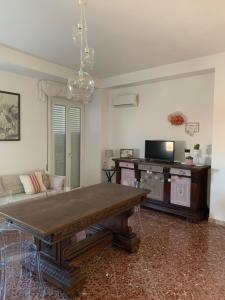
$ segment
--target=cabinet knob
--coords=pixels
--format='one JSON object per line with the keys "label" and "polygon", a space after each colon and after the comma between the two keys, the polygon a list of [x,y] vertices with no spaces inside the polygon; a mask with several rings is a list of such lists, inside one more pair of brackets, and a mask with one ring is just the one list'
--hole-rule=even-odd
{"label": "cabinet knob", "polygon": [[168,182],[171,182],[171,179],[169,177]]}

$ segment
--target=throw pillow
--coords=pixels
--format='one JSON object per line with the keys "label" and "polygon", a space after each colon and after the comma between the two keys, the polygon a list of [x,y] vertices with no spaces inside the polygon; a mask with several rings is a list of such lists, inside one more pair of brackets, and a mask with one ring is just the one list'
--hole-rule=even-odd
{"label": "throw pillow", "polygon": [[19,175],[2,175],[2,182],[3,186],[6,191],[11,191],[13,195],[14,194],[17,194],[24,193],[24,189],[19,177]]}
{"label": "throw pillow", "polygon": [[65,177],[63,176],[55,176],[57,175],[50,176],[52,175],[49,176],[50,182],[50,189],[56,190],[57,191],[61,191],[63,189],[65,181]]}
{"label": "throw pillow", "polygon": [[43,181],[42,174],[42,172],[41,171],[37,171],[34,173],[37,179],[40,186],[40,190],[41,192],[45,192],[47,190],[45,185]]}
{"label": "throw pillow", "polygon": [[47,190],[48,189],[50,188],[50,182],[49,175],[44,172],[43,171],[42,176],[43,182]]}
{"label": "throw pillow", "polygon": [[19,176],[19,177],[24,188],[26,194],[32,194],[39,193],[41,192],[41,188],[37,178],[34,173],[30,175],[23,175]]}

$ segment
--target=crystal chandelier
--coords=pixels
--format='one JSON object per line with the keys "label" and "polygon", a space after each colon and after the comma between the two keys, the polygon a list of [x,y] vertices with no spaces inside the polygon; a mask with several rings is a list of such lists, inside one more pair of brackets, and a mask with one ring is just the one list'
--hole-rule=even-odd
{"label": "crystal chandelier", "polygon": [[74,74],[72,78],[68,79],[67,85],[68,95],[69,98],[74,98],[74,100],[84,103],[88,103],[92,100],[92,96],[94,92],[95,85],[94,81],[91,76],[87,71],[92,69],[94,65],[94,49],[88,47],[88,30],[87,26],[85,10],[88,0],[79,0],[80,10],[81,8],[80,22],[74,27],[73,32],[73,39],[75,42],[80,41],[80,70]]}

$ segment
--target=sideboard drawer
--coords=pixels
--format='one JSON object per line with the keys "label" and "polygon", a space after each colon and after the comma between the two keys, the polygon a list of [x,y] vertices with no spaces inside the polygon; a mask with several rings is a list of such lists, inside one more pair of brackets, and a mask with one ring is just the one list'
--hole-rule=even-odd
{"label": "sideboard drawer", "polygon": [[144,171],[148,171],[152,172],[163,173],[163,167],[154,165],[146,164],[139,164],[138,167],[139,170]]}
{"label": "sideboard drawer", "polygon": [[134,169],[134,164],[133,163],[123,162],[119,162],[119,167],[124,168]]}
{"label": "sideboard drawer", "polygon": [[175,168],[171,168],[170,170],[170,174],[176,175],[183,176],[191,177],[191,170],[181,169]]}

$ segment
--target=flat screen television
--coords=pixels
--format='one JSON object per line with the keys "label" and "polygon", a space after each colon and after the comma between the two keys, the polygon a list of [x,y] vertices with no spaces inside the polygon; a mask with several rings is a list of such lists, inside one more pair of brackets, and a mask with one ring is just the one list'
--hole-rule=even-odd
{"label": "flat screen television", "polygon": [[169,162],[174,162],[175,144],[175,142],[173,141],[152,140],[151,140],[146,140],[145,143],[145,159],[151,160],[155,160]]}

